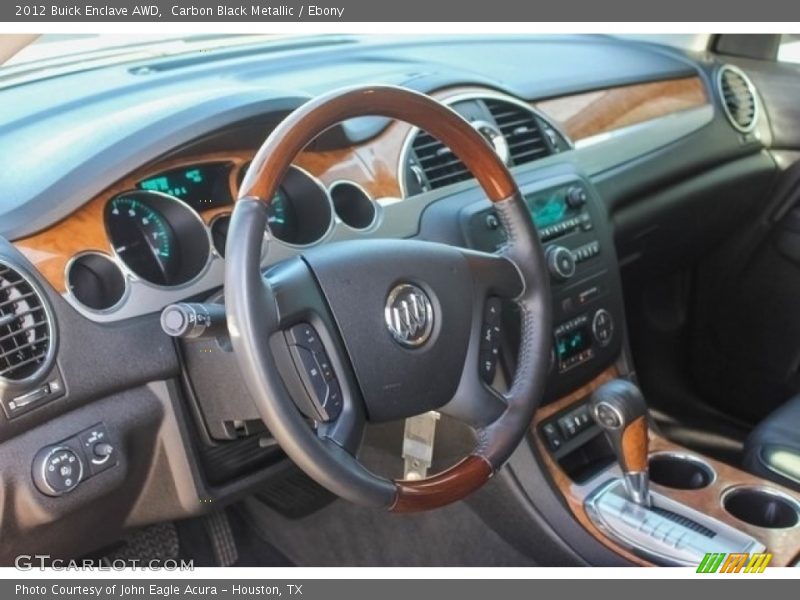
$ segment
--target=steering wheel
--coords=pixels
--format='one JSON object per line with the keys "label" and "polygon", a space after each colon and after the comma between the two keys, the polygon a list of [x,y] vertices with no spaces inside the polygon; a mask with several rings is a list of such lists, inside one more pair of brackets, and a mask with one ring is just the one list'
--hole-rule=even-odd
{"label": "steering wheel", "polygon": [[[390,85],[342,89],[314,99],[290,114],[266,139],[248,170],[233,211],[226,249],[225,301],[231,342],[243,377],[266,426],[288,456],[313,479],[335,494],[356,503],[401,512],[428,510],[462,499],[482,486],[502,466],[523,439],[542,394],[550,358],[551,313],[548,278],[542,246],[518,188],[507,168],[480,134],[456,112],[425,95]],[[263,272],[260,263],[269,203],[295,157],[321,133],[344,120],[369,115],[398,119],[419,127],[441,140],[464,162],[485,191],[507,233],[507,245],[495,255],[414,239],[342,241],[312,248]],[[445,471],[421,480],[389,480],[369,472],[356,457],[366,423],[406,418],[433,410],[455,417],[475,429],[477,443],[470,454]],[[506,393],[497,391],[483,381],[478,367],[488,347],[480,342],[495,324],[496,299],[512,300],[520,310],[520,347],[515,375]],[[317,399],[300,376],[302,361],[316,361],[327,381]]]}

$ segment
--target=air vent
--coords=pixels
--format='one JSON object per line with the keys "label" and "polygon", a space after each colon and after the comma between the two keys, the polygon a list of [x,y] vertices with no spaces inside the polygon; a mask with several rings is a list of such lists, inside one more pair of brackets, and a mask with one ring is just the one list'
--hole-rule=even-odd
{"label": "air vent", "polygon": [[[454,105],[457,111],[461,102],[472,100],[482,104],[491,116],[475,117],[475,110],[469,117],[481,133],[490,140],[493,129],[498,139],[502,136],[509,153],[498,151],[509,166],[517,166],[534,161],[569,147],[569,143],[534,112],[523,104],[495,97],[478,97],[468,99],[460,98]],[[426,132],[418,130],[411,145],[412,154],[407,163],[415,181],[415,193],[429,189],[435,189],[471,179],[472,175],[463,163],[444,145]]]}
{"label": "air vent", "polygon": [[424,174],[430,188],[435,189],[473,178],[461,160],[457,158],[451,150],[435,138],[426,132],[420,131],[413,141],[412,148],[418,163]]}
{"label": "air vent", "polygon": [[755,127],[757,119],[757,104],[754,87],[747,75],[739,69],[730,65],[726,65],[720,68],[718,75],[718,83],[719,91],[727,117],[736,129],[742,132],[749,132]]}
{"label": "air vent", "polygon": [[549,155],[551,151],[543,136],[534,113],[524,108],[512,103],[500,100],[486,100],[486,105],[507,142],[512,164],[519,165],[527,163]]}
{"label": "air vent", "polygon": [[0,379],[16,382],[31,379],[46,367],[51,347],[51,328],[47,310],[40,295],[30,282],[21,273],[4,263],[0,263]]}

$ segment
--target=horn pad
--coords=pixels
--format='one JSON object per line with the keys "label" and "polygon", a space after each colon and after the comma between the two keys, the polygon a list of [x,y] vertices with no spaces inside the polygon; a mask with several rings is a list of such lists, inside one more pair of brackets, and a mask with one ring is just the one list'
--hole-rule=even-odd
{"label": "horn pad", "polygon": [[441,407],[455,395],[464,366],[471,328],[475,290],[469,265],[460,250],[445,245],[409,240],[365,240],[357,244],[347,243],[329,244],[309,251],[302,256],[317,279],[341,334],[364,398],[369,420],[375,422],[405,418]]}

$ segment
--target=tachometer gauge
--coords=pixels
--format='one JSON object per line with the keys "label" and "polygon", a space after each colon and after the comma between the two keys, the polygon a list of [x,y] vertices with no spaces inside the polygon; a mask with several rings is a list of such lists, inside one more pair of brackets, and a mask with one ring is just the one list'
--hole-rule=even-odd
{"label": "tachometer gauge", "polygon": [[133,274],[150,283],[165,286],[179,285],[192,279],[200,273],[208,260],[210,245],[204,224],[193,210],[178,199],[161,193],[146,191],[129,191],[116,196],[106,205],[105,214],[106,231],[115,253]]}
{"label": "tachometer gauge", "polygon": [[[267,228],[273,237],[285,243],[302,246],[317,242],[327,233],[333,222],[333,210],[330,197],[326,189],[320,183],[305,171],[295,166],[290,166],[283,180],[274,195],[267,212]],[[250,163],[246,163],[239,171],[238,180],[240,187]]]}

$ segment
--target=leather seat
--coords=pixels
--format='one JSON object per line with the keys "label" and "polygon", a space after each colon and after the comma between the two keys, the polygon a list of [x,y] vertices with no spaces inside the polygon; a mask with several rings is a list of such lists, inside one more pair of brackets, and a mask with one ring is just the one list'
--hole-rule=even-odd
{"label": "leather seat", "polygon": [[744,468],[752,473],[800,491],[800,396],[796,396],[777,409],[756,427],[747,439],[745,446]]}

